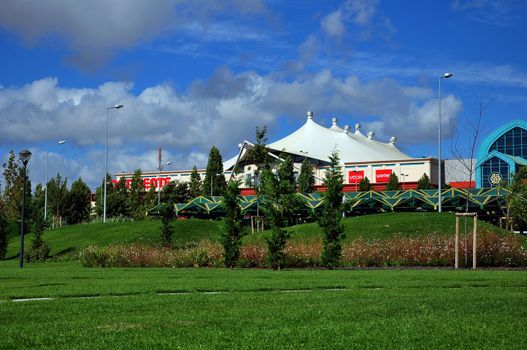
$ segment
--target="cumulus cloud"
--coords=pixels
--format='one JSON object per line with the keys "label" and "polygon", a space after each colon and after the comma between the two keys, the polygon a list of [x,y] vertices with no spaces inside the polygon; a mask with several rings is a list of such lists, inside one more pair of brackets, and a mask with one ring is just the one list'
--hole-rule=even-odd
{"label": "cumulus cloud", "polygon": [[74,64],[85,69],[92,69],[100,66],[120,50],[130,48],[140,42],[147,41],[164,34],[173,34],[175,30],[200,21],[199,28],[206,28],[209,18],[215,14],[222,13],[249,15],[267,13],[268,11],[264,3],[259,0],[246,1],[234,0],[217,2],[210,1],[160,0],[153,2],[138,0],[82,0],[72,1],[50,0],[46,1],[32,0],[5,0],[0,3],[0,27],[20,34],[28,45],[33,46],[44,40],[57,37],[65,42],[72,52],[70,59]]}
{"label": "cumulus cloud", "polygon": [[[157,145],[162,145],[166,152],[165,159],[170,160],[179,168],[205,165],[208,152],[212,144],[218,146],[227,159],[234,154],[238,143],[244,139],[253,139],[255,126],[266,125],[273,131],[284,117],[295,118],[300,127],[307,110],[313,110],[318,121],[333,115],[341,116],[341,123],[353,124],[360,121],[375,129],[377,137],[386,141],[392,135],[398,136],[401,144],[414,144],[434,139],[437,128],[437,100],[431,89],[414,86],[404,86],[391,79],[382,79],[366,82],[355,76],[337,77],[328,69],[291,81],[279,79],[271,75],[260,75],[254,72],[234,73],[223,67],[207,80],[194,82],[186,92],[177,92],[171,84],[160,84],[145,89],[138,94],[132,93],[132,83],[108,82],[96,88],[63,88],[56,78],[46,78],[23,86],[0,89],[0,119],[4,122],[0,132],[0,146],[24,143],[35,144],[48,143],[67,138],[69,147],[77,147],[81,156],[65,165],[80,175],[99,171],[105,139],[106,107],[120,102],[126,106],[122,109],[109,111],[110,141],[112,171],[155,168]],[[446,130],[462,109],[461,100],[448,94],[443,101],[443,122]]]}
{"label": "cumulus cloud", "polygon": [[364,26],[369,25],[377,9],[378,5],[378,0],[348,0],[343,3],[340,8],[326,16],[321,21],[321,27],[327,35],[334,38],[341,39],[350,25]]}

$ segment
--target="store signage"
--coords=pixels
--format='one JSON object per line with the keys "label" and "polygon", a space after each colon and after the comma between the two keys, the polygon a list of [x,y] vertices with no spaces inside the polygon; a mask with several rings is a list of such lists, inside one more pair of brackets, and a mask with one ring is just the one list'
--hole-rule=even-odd
{"label": "store signage", "polygon": [[352,184],[356,184],[361,182],[360,181],[364,178],[364,171],[349,171],[348,174],[348,183]]}
{"label": "store signage", "polygon": [[[152,178],[143,178],[143,186],[145,190],[149,190],[151,186],[152,187],[157,188],[166,186],[171,181],[171,177],[154,177]],[[132,180],[133,179],[129,178],[125,180],[126,186],[126,188],[130,188]],[[112,180],[113,185],[117,185],[118,181],[119,180]]]}
{"label": "store signage", "polygon": [[390,175],[392,174],[392,170],[390,169],[378,169],[380,170],[376,170],[375,175],[376,173],[376,183],[388,183],[389,181]]}

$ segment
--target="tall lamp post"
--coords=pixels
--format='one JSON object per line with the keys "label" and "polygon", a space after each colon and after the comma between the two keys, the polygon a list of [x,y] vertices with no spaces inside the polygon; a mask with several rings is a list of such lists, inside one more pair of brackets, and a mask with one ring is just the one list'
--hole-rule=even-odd
{"label": "tall lamp post", "polygon": [[31,157],[32,153],[28,150],[24,150],[19,153],[19,158],[23,165],[23,186],[22,190],[23,194],[22,196],[21,217],[20,243],[19,267],[19,268],[23,268],[24,260],[24,219],[26,199],[26,193],[27,171],[27,165]]}
{"label": "tall lamp post", "polygon": [[[48,204],[47,206],[48,200],[48,162],[49,150],[47,150],[46,153],[45,175],[45,195],[44,214],[44,220],[47,220],[47,210]],[[66,140],[60,140],[59,142],[58,140],[58,145],[62,145],[66,143]]]}
{"label": "tall lamp post", "polygon": [[210,197],[211,196],[212,198],[213,194],[213,183],[215,176],[221,176],[224,174],[220,173],[216,173],[212,175],[211,178]]}
{"label": "tall lamp post", "polygon": [[119,109],[125,106],[121,104],[117,104],[117,105],[109,107],[106,108],[106,136],[105,157],[105,161],[104,184],[104,188],[103,211],[103,223],[107,222],[106,221],[107,199],[107,184],[108,162],[108,149],[109,133],[108,118],[109,110],[112,109]]}
{"label": "tall lamp post", "polygon": [[438,97],[439,103],[439,121],[438,142],[438,212],[442,212],[442,182],[441,149],[441,93],[441,83],[442,79],[447,79],[452,77],[454,73],[448,72],[443,75],[444,76],[439,77],[438,82],[439,87],[438,91],[439,99]]}

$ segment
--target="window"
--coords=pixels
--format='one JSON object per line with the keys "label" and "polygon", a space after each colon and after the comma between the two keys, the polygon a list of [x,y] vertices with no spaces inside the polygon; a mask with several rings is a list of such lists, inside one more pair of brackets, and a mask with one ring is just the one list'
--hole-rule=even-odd
{"label": "window", "polygon": [[496,150],[497,151],[505,154],[527,158],[527,130],[523,129],[519,127],[515,127],[504,134],[494,142],[494,144],[490,147],[489,152]]}
{"label": "window", "polygon": [[494,173],[499,173],[504,181],[509,182],[509,175],[510,171],[509,166],[506,162],[501,159],[496,157],[492,157],[483,163],[481,167],[481,182],[483,188],[491,188],[496,186],[492,185],[489,180],[490,175]]}

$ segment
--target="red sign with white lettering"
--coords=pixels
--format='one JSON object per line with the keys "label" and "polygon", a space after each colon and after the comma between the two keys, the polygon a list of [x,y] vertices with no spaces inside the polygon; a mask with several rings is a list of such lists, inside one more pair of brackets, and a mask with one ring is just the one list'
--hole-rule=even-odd
{"label": "red sign with white lettering", "polygon": [[352,184],[356,184],[361,182],[360,181],[364,178],[364,171],[349,171],[348,174],[348,183]]}
{"label": "red sign with white lettering", "polygon": [[376,170],[376,183],[388,183],[389,181],[390,175],[392,174],[392,170],[390,169],[378,169],[380,170]]}
{"label": "red sign with white lettering", "polygon": [[[168,185],[172,178],[168,177],[160,177],[158,178],[143,178],[143,185],[145,190],[149,190],[151,188],[149,187],[159,188]],[[125,180],[126,186],[126,188],[130,188],[132,179],[127,179]],[[117,185],[118,181],[116,180],[112,180],[113,185]],[[158,184],[159,181],[159,186]]]}

